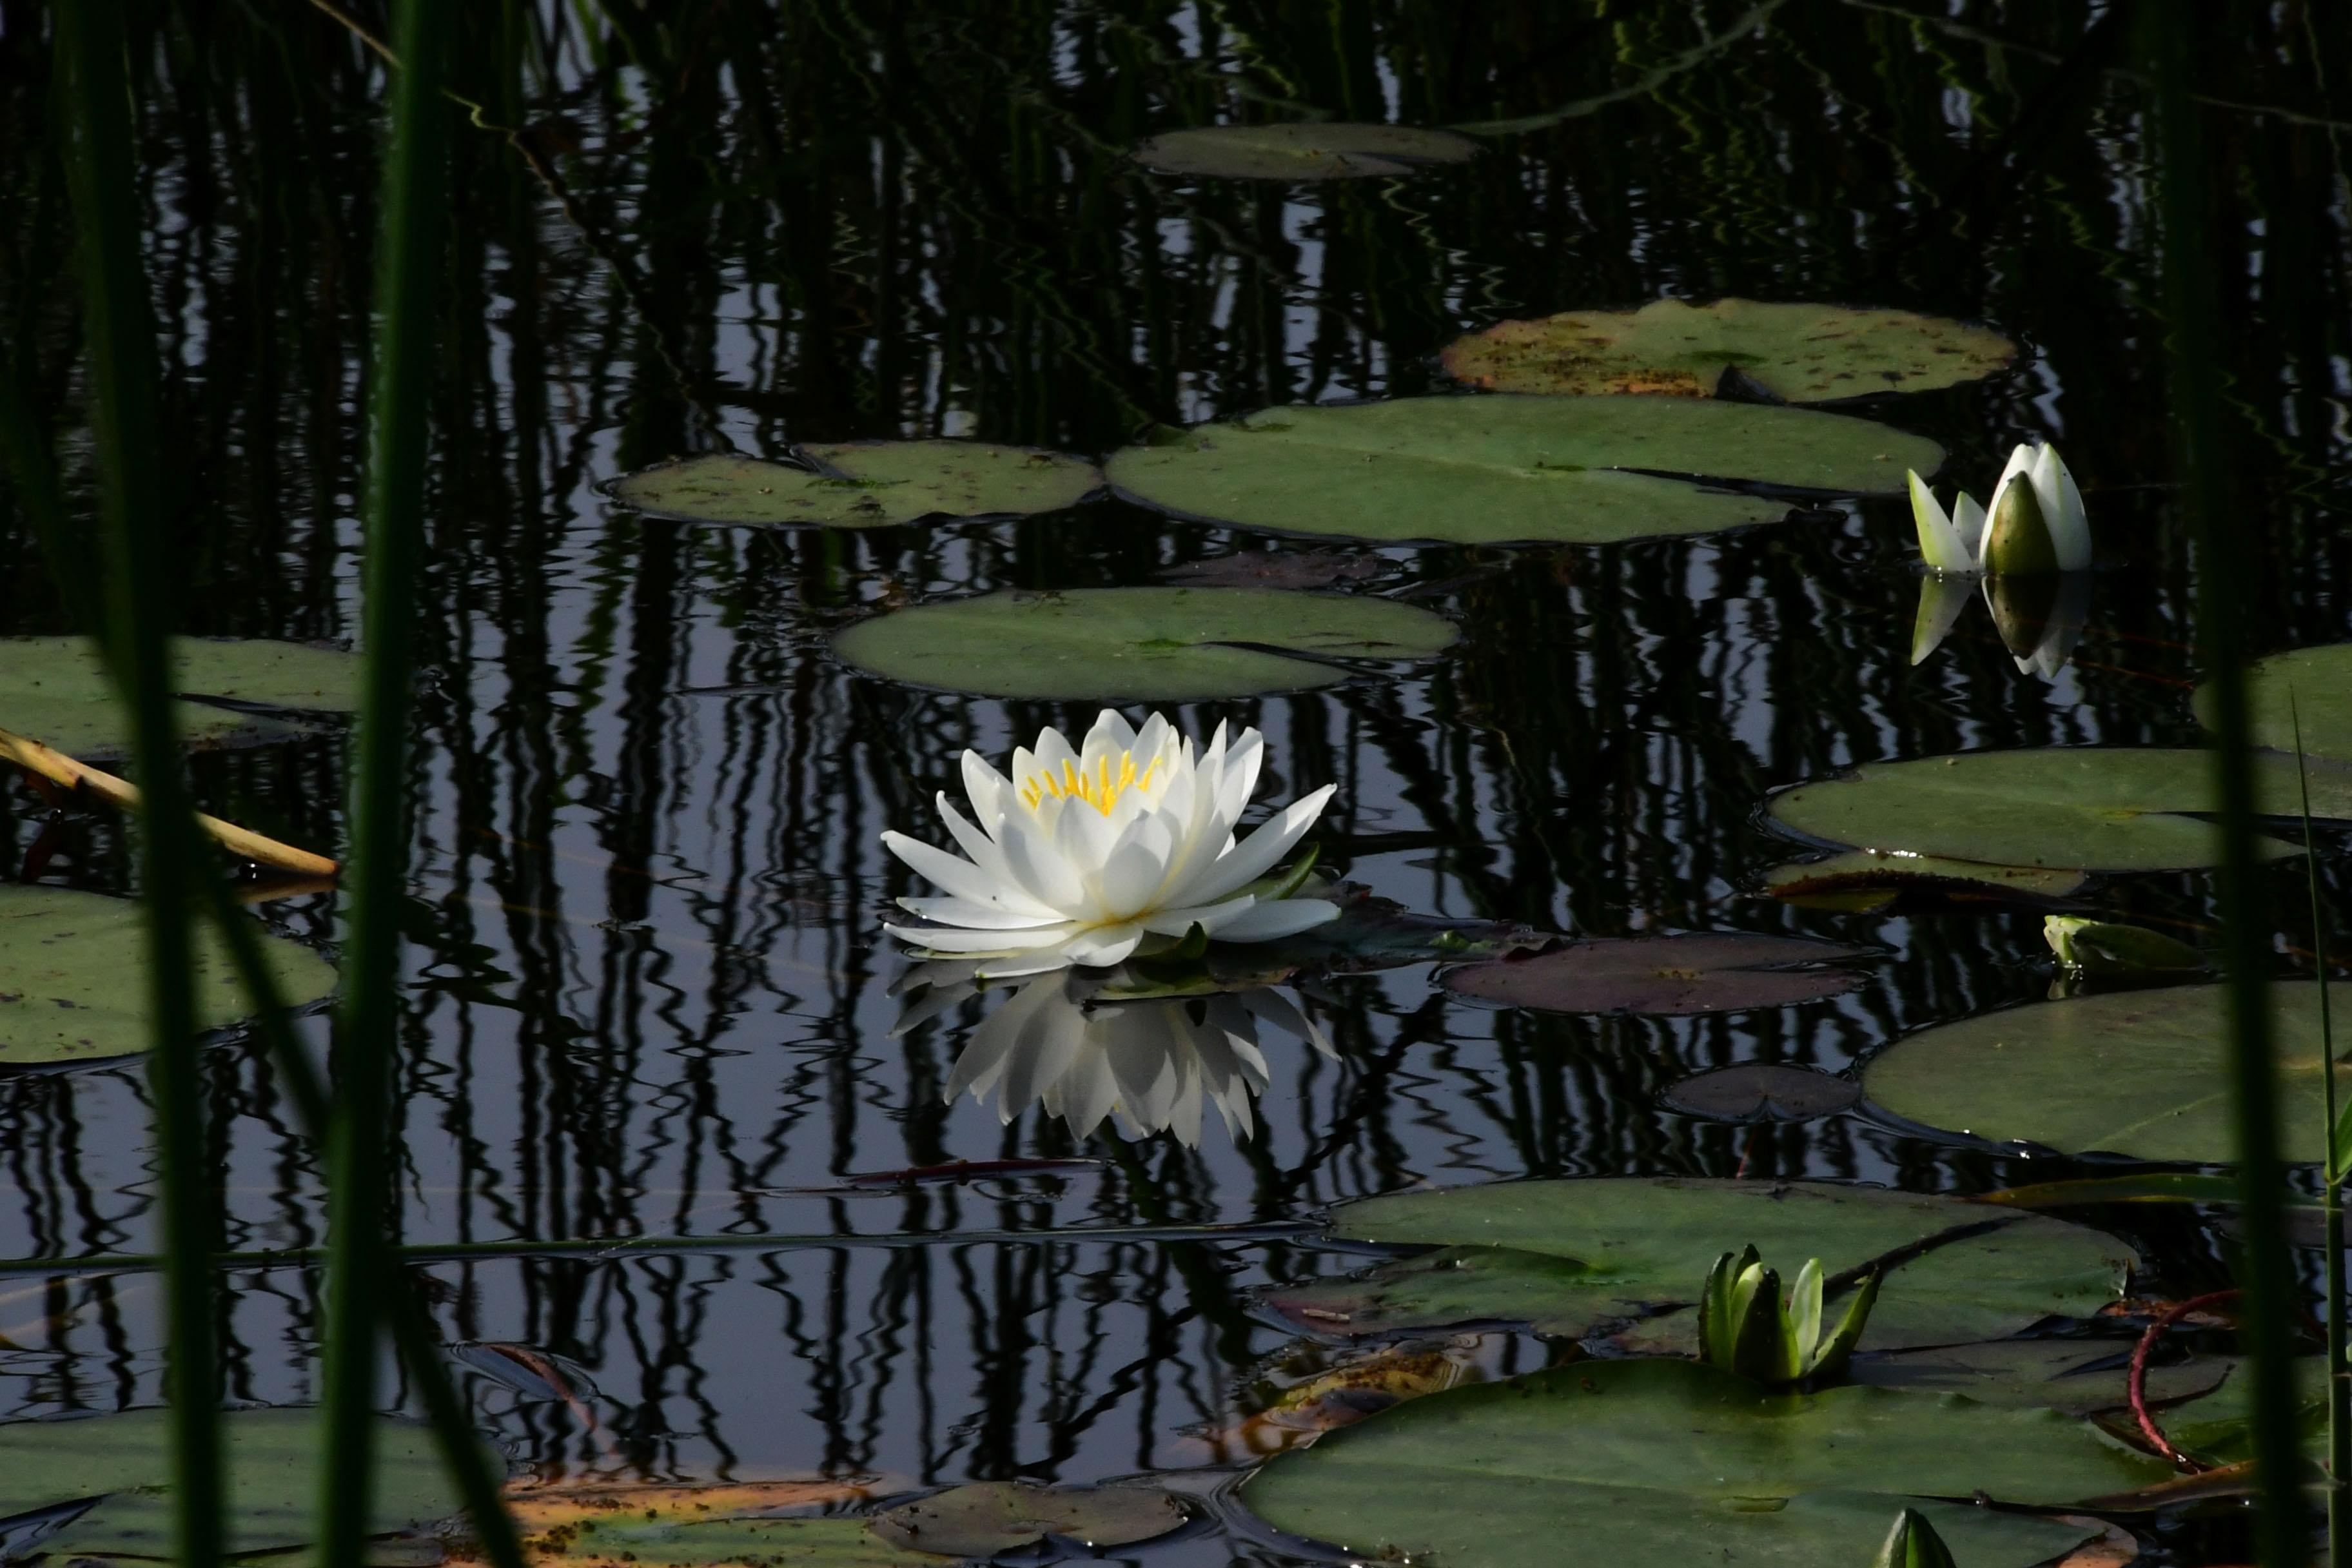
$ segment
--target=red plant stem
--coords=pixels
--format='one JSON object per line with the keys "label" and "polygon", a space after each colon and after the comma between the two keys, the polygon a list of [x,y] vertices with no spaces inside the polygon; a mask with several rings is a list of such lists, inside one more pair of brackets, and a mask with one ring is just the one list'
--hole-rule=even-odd
{"label": "red plant stem", "polygon": [[2167,1329],[2189,1312],[2239,1298],[2243,1292],[2233,1289],[2198,1296],[2171,1305],[2151,1323],[2136,1346],[2129,1365],[2127,1393],[2130,1407],[2140,1430],[2160,1456],[2193,1473],[2210,1468],[2175,1449],[2155,1421],[2145,1400],[2145,1384],[2149,1357]]}

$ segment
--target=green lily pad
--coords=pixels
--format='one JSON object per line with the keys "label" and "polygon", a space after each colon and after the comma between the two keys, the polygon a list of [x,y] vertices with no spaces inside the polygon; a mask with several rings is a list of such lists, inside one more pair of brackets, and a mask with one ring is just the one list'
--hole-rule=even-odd
{"label": "green lily pad", "polygon": [[1091,463],[1061,453],[965,441],[935,439],[812,446],[806,455],[835,471],[830,475],[732,453],[703,454],[649,467],[613,482],[610,494],[641,511],[690,521],[740,525],[816,525],[859,528],[905,523],[933,516],[1027,515],[1069,508],[1100,486],[1102,475]]}
{"label": "green lily pad", "polygon": [[[2222,1385],[2177,1406],[2162,1417],[2161,1427],[2176,1447],[2212,1465],[2224,1466],[2248,1462],[2254,1457],[2252,1413],[2252,1379],[2242,1362],[2224,1363],[2235,1369]],[[2297,1426],[2306,1453],[2315,1459],[2324,1458],[2326,1443],[2326,1357],[2316,1355],[2295,1357],[2292,1364]]]}
{"label": "green lily pad", "polygon": [[[12,1515],[89,1498],[102,1500],[43,1543],[43,1550],[60,1559],[86,1552],[170,1557],[173,1518],[167,1410],[150,1408],[80,1419],[0,1425],[0,1515]],[[320,1419],[313,1410],[286,1408],[226,1411],[219,1430],[231,1486],[226,1512],[228,1550],[239,1553],[298,1546],[312,1541],[322,1456]],[[385,1418],[377,1423],[373,1533],[423,1526],[456,1513],[460,1506],[427,1427]]]}
{"label": "green lily pad", "polygon": [[[2100,870],[2179,869],[2214,865],[2220,855],[2218,828],[2189,814],[2214,811],[2208,753],[2188,749],[2049,748],[1981,752],[1864,764],[1850,775],[1800,785],[1773,796],[1769,814],[1784,826],[1811,838],[1864,848],[2022,867]],[[2311,776],[2313,813],[2329,818],[2352,817],[2352,769],[2315,765]],[[2293,762],[2257,758],[2258,803],[2275,815],[2293,810]],[[2274,858],[2295,853],[2292,847],[2265,838],[2263,852]]]}
{"label": "green lily pad", "polygon": [[[0,727],[83,760],[128,754],[131,719],[120,700],[93,641],[79,637],[0,637]],[[346,652],[281,641],[178,638],[173,644],[175,689],[184,696],[211,698],[281,709],[345,712],[356,708],[359,658]],[[194,702],[182,702],[176,711],[184,741],[197,744],[220,745],[276,738],[294,732],[293,726],[263,715]]]}
{"label": "green lily pad", "polygon": [[[2078,1415],[2126,1405],[2128,1341],[2088,1342],[2078,1339],[2008,1340],[1860,1357],[1849,1364],[1849,1378],[1867,1385],[1908,1392],[1962,1394],[1981,1403],[2013,1408],[2050,1408]],[[2146,1395],[2155,1404],[2189,1399],[2211,1392],[2231,1375],[2234,1362],[2223,1357],[2201,1357],[2148,1368]]]}
{"label": "green lily pad", "polygon": [[[1931,1028],[1906,1037],[1870,1061],[1864,1075],[1864,1094],[1885,1110],[1918,1124],[1998,1142],[2027,1142],[2071,1154],[2094,1151],[2164,1162],[2221,1163],[2234,1159],[2224,987],[2200,985],[2107,993],[2018,1007]],[[2282,1141],[2287,1159],[2315,1163],[2322,1157],[2321,1033],[2318,986],[2286,983],[2270,988],[2280,1068]],[[2352,1094],[2352,1071],[2338,1064],[2338,1093]]]}
{"label": "green lily pad", "polygon": [[[151,1042],[146,989],[139,981],[146,964],[143,915],[135,901],[51,887],[0,884],[0,1065],[43,1066],[127,1056],[145,1050]],[[236,1023],[251,1012],[217,931],[200,927],[195,946],[196,1017],[200,1028],[218,1029]],[[262,952],[289,1005],[308,1005],[333,992],[337,973],[323,957],[297,942],[267,934],[259,936]]]}
{"label": "green lily pad", "polygon": [[1158,1489],[1128,1487],[1057,1488],[1007,1482],[968,1484],[885,1510],[872,1521],[873,1533],[896,1546],[960,1557],[987,1558],[1036,1545],[1049,1536],[1062,1537],[1095,1551],[1150,1540],[1183,1525],[1186,1512],[1172,1496]]}
{"label": "green lily pad", "polygon": [[2086,872],[2073,868],[2000,866],[1911,854],[1863,849],[1774,868],[1764,878],[1763,890],[1774,899],[1804,907],[1854,910],[1884,910],[1900,902],[1921,901],[1970,904],[2055,902],[2079,892],[2088,879]]}
{"label": "green lily pad", "polygon": [[1814,1068],[1782,1064],[1744,1063],[1692,1076],[1673,1086],[1663,1098],[1670,1108],[1692,1115],[1737,1123],[1807,1121],[1841,1112],[1858,1101],[1861,1092],[1857,1083]]}
{"label": "green lily pad", "polygon": [[1932,390],[1981,378],[2010,364],[2017,350],[2012,341],[1986,328],[1899,310],[1801,303],[1770,303],[1727,297],[1704,306],[1664,299],[1633,310],[1570,311],[1530,321],[1507,321],[1457,340],[1441,356],[1446,372],[1464,382],[1493,391],[1547,395],[1654,394],[1713,396],[1726,371],[1786,402],[1812,403],[1886,392]]}
{"label": "green lily pad", "polygon": [[1862,977],[1852,970],[1822,967],[1830,962],[1869,955],[1868,949],[1778,936],[1739,932],[1705,932],[1669,936],[1584,940],[1533,954],[1519,954],[1446,971],[1442,982],[1451,992],[1499,1005],[1581,1014],[1680,1016],[1792,1005],[1835,996],[1858,986]]}
{"label": "green lily pad", "polygon": [[1937,443],[1868,421],[1808,411],[1706,401],[1499,396],[1415,396],[1359,405],[1281,407],[1189,431],[1170,443],[1125,448],[1106,465],[1110,482],[1136,500],[1179,515],[1269,530],[1384,541],[1602,542],[1709,531],[1783,519],[1787,501],[1711,490],[1665,473],[1854,494],[1897,490],[1907,468],[1932,473],[1944,456]]}
{"label": "green lily pad", "polygon": [[1895,1264],[1861,1342],[1864,1349],[1887,1350],[1998,1339],[2052,1316],[2087,1317],[2118,1298],[2135,1254],[2126,1244],[2102,1233],[2034,1214],[2005,1225],[2007,1212],[1956,1198],[1834,1184],[1667,1178],[1586,1178],[1515,1182],[1382,1196],[1341,1206],[1333,1218],[1338,1234],[1353,1239],[1447,1249],[1379,1268],[1364,1278],[1277,1289],[1267,1298],[1277,1310],[1314,1331],[1352,1336],[1489,1321],[1528,1322],[1538,1333],[1578,1340],[1633,1319],[1625,1345],[1679,1353],[1696,1351],[1695,1300],[1717,1255],[1750,1243],[1788,1274],[1812,1256],[1833,1276],[1958,1229],[1987,1227]]}
{"label": "green lily pad", "polygon": [[1430,611],[1381,599],[1234,588],[1127,587],[1038,594],[1011,592],[898,610],[853,626],[835,636],[834,649],[845,661],[877,676],[910,684],[1003,698],[1168,701],[1236,697],[1332,685],[1356,673],[1344,661],[1398,661],[1432,658],[1455,640],[1454,625]]}
{"label": "green lily pad", "polygon": [[[2297,649],[2265,658],[2249,667],[2247,675],[2256,744],[2291,754],[2295,747],[2295,720],[2299,717],[2304,752],[2306,759],[2352,764],[2352,642]],[[2210,725],[2212,689],[2210,685],[2199,689],[2193,702],[2200,720]]]}
{"label": "green lily pad", "polygon": [[2050,1507],[2147,1485],[2173,1474],[2170,1467],[2126,1448],[2083,1422],[2062,1415],[1844,1385],[1816,1394],[1774,1394],[1713,1368],[1671,1361],[1578,1363],[1505,1382],[1467,1385],[1401,1404],[1269,1461],[1241,1489],[1244,1504],[1276,1528],[1338,1545],[1356,1559],[1442,1563],[1449,1568],[1525,1568],[1562,1560],[1562,1542],[1574,1542],[1574,1558],[1636,1568],[1711,1563],[1811,1568],[1869,1561],[1902,1507],[1920,1507],[1966,1568],[2032,1568],[2092,1536],[2097,1528],[1917,1501],[1924,1497],[1966,1498],[1980,1491],[2004,1502]]}
{"label": "green lily pad", "polygon": [[1165,133],[1141,142],[1131,153],[1136,161],[1160,173],[1297,182],[1352,177],[1394,177],[1411,174],[1425,165],[1464,163],[1478,151],[1477,143],[1450,132],[1410,126],[1328,121],[1196,127]]}

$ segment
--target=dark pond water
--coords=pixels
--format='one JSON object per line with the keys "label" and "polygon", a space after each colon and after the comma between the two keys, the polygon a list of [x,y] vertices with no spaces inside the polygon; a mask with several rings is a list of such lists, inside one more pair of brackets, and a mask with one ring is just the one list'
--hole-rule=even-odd
{"label": "dark pond water", "polygon": [[[1804,852],[1761,820],[1768,792],[1863,761],[2051,742],[2190,743],[2192,552],[2176,508],[2144,85],[2105,7],[2081,4],[1370,4],[735,0],[720,5],[467,6],[456,77],[568,183],[564,211],[499,134],[460,131],[438,386],[397,1124],[404,1238],[483,1250],[424,1266],[450,1339],[523,1342],[585,1368],[595,1395],[572,1406],[475,1383],[483,1424],[542,1474],[691,1479],[869,1470],[905,1484],[1010,1476],[1073,1481],[1238,1462],[1223,1434],[1322,1357],[1252,1290],[1364,1265],[1303,1223],[1357,1195],[1528,1174],[1809,1175],[1967,1194],[2084,1168],[1910,1134],[1864,1110],[1757,1131],[1692,1119],[1660,1097],[1695,1069],[1759,1060],[1844,1071],[1913,1030],[2043,996],[2052,973],[2036,913],[1837,914],[1758,898],[1757,879]],[[1980,611],[1914,668],[1916,552],[1901,497],[1843,504],[1744,532],[1605,547],[1382,546],[1377,573],[1340,585],[1443,611],[1462,633],[1443,658],[1305,694],[1175,707],[1186,728],[1261,727],[1276,802],[1332,781],[1323,865],[1418,910],[1595,935],[1711,929],[1812,935],[1885,950],[1840,998],[1694,1018],[1590,1017],[1484,1008],[1449,996],[1424,964],[1307,985],[1332,1055],[1270,1033],[1253,1135],[1124,1132],[944,1094],[979,1003],[898,1034],[890,900],[925,889],[879,847],[886,826],[923,832],[965,746],[1000,757],[1047,722],[1084,728],[1098,705],[996,701],[895,686],[837,662],[827,635],[880,607],[987,591],[1150,584],[1178,564],[1299,542],[1171,519],[1111,498],[1040,517],[848,531],[707,529],[645,518],[603,499],[599,481],[676,453],[938,434],[1105,455],[1150,425],[1447,388],[1433,355],[1463,331],[1553,310],[1727,295],[1898,306],[1998,325],[2028,351],[1990,381],[1849,407],[1948,446],[1948,475],[1981,491],[2015,441],[2057,439],[2086,493],[2101,552],[2080,648],[2053,680],[2020,670]],[[381,66],[309,7],[191,6],[141,20],[147,241],[170,384],[153,449],[177,510],[187,631],[347,641],[357,625],[354,500]],[[2352,636],[2352,373],[2341,14],[2241,6],[2210,51],[2204,123],[2229,181],[2209,242],[2226,287],[2226,396],[2246,438],[2234,493],[2263,650]],[[153,1194],[143,1075],[121,1065],[0,1079],[0,1256],[144,1251]],[[6,0],[0,34],[0,281],[68,436],[80,416],[40,8]],[[163,1355],[154,1279],[135,1271],[29,1279],[0,1312],[0,1414],[27,1415],[155,1402]],[[1138,139],[1183,124],[1308,113],[1428,125],[1530,119],[1458,167],[1310,186],[1169,176],[1124,160]],[[264,1250],[321,1239],[320,1172],[258,1047],[230,1039],[205,1058],[234,1246]],[[206,808],[310,845],[339,841],[345,739],[329,734],[198,759]],[[236,1398],[300,1403],[317,1380],[318,1275],[287,1266],[226,1275],[218,1307]],[[2103,883],[2098,908],[2193,937],[2210,931],[2209,879],[2162,873]],[[43,879],[110,892],[133,885],[120,821],[69,814]],[[0,534],[0,632],[65,630],[58,597],[14,515]],[[2217,1234],[2173,1222],[2148,1229],[2161,1293],[2211,1287],[2225,1268]],[[1276,1548],[1209,1530],[1137,1561],[1282,1561]],[[1067,1164],[896,1186],[850,1178],[950,1163],[1053,1158]],[[278,931],[331,946],[332,898],[259,905]],[[21,860],[46,808],[12,784],[1,864]],[[1494,1335],[1475,1352],[1496,1367],[1541,1364],[1538,1341]],[[2285,916],[2280,973],[2309,973],[2306,922]],[[596,1244],[631,1236],[714,1237],[614,1259]],[[497,1244],[553,1239],[577,1252],[501,1257]]]}

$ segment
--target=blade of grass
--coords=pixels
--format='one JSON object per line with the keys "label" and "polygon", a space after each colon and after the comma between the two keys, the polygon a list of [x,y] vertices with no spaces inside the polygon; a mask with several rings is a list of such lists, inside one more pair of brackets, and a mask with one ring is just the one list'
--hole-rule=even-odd
{"label": "blade of grass", "polygon": [[366,407],[372,426],[363,501],[363,676],[352,781],[345,996],[337,1028],[335,1120],[330,1136],[330,1255],[326,1279],[324,1400],[328,1446],[317,1547],[322,1568],[361,1561],[371,1521],[378,1340],[389,1212],[386,1150],[392,1056],[398,1009],[398,904],[404,889],[406,837],[406,733],[410,710],[415,563],[421,540],[427,448],[427,401],[442,246],[445,108],[438,94],[446,9],[441,0],[404,0],[396,15],[396,47],[406,68],[392,76],[391,127],[383,164],[376,268],[377,316]]}
{"label": "blade of grass", "polygon": [[132,755],[149,803],[138,838],[149,942],[147,991],[154,1034],[149,1057],[166,1272],[175,1561],[191,1568],[215,1568],[223,1550],[223,1481],[217,1435],[219,1395],[209,1263],[216,1231],[211,1177],[205,1163],[201,1073],[194,1041],[190,911],[195,854],[169,671],[170,555],[153,447],[159,426],[156,354],[142,250],[121,8],[75,5],[52,13],[60,78],[68,84],[68,177],[83,283],[100,529],[102,645],[132,715]]}
{"label": "blade of grass", "polygon": [[2300,732],[2299,702],[2290,688],[2289,703],[2297,768],[2314,951],[2316,956],[2322,1039],[2321,1059],[2326,1134],[2323,1190],[2325,1237],[2325,1333],[2327,1373],[2328,1457],[2327,1515],[2330,1568],[2346,1568],[2352,1563],[2352,1518],[2347,1518],[2346,1479],[2352,1475],[2352,1387],[2345,1374],[2347,1332],[2342,1194],[2347,1162],[2344,1131],[2339,1124],[2328,979],[2328,942],[2309,797],[2306,762]]}
{"label": "blade of grass", "polygon": [[2256,552],[2246,532],[2251,514],[2226,506],[2227,461],[2220,393],[2223,374],[2211,258],[2207,171],[2198,110],[2189,102],[2202,7],[2189,0],[2164,0],[2143,7],[2146,43],[2153,58],[2164,276],[2175,414],[2182,458],[2183,498],[2195,542],[2199,655],[2213,695],[2213,763],[2222,844],[2218,891],[2229,995],[2232,1096],[2242,1198],[2242,1274],[2252,1366],[2252,1436],[2260,1489],[2259,1561],[2264,1568],[2292,1568],[2305,1562],[2306,1531],[2288,1341],[2293,1283],[2281,1205],[2285,1173],[2279,1149],[2276,1069],[2266,993],[2272,935],[2255,846],[2249,700],[2243,672],[2247,563]]}

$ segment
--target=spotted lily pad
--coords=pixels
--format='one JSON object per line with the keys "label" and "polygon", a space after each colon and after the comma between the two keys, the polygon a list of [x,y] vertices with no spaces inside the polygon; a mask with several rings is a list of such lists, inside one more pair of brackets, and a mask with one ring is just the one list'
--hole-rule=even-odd
{"label": "spotted lily pad", "polygon": [[2000,866],[1905,853],[1862,849],[1773,868],[1764,879],[1764,890],[1774,899],[1803,907],[1860,911],[1884,910],[1899,903],[1947,903],[1955,905],[2054,902],[2078,893],[2088,879],[2086,873],[2069,868]]}
{"label": "spotted lily pad", "polygon": [[[2171,869],[2210,866],[2220,859],[2219,830],[2195,815],[2214,811],[2209,754],[2184,749],[2049,748],[1980,752],[1864,764],[1847,776],[1802,784],[1774,796],[1769,813],[1781,825],[1810,838],[1857,847],[2029,868],[2116,870]],[[2352,768],[2315,765],[2311,776],[2313,813],[2329,818],[2352,817]],[[2293,811],[2294,779],[2292,760],[2257,758],[2258,804],[2273,815]],[[2265,838],[2262,852],[2273,857],[2294,853],[2289,846]]]}
{"label": "spotted lily pad", "polygon": [[[0,1426],[0,1515],[13,1515],[94,1497],[102,1500],[42,1544],[56,1561],[104,1552],[167,1559],[172,1553],[173,1516],[167,1410],[149,1408],[72,1420],[20,1422]],[[319,1416],[312,1410],[287,1408],[228,1411],[222,1416],[221,1441],[231,1485],[226,1515],[229,1552],[242,1553],[303,1545],[312,1540],[323,1450]],[[386,1419],[377,1423],[373,1531],[385,1532],[422,1526],[456,1513],[459,1506],[430,1431],[417,1424]]]}
{"label": "spotted lily pad", "polygon": [[[0,727],[83,760],[126,755],[131,745],[131,715],[119,700],[94,642],[77,637],[0,637]],[[215,699],[274,709],[343,712],[355,709],[359,659],[348,652],[281,641],[179,638],[173,645],[175,691],[185,697]],[[176,707],[183,740],[214,746],[293,734],[293,727],[263,714],[185,700]]]}
{"label": "spotted lily pad", "polygon": [[1050,1536],[1069,1540],[1094,1552],[1152,1539],[1185,1523],[1185,1512],[1173,1497],[1159,1489],[1134,1487],[1053,1488],[1009,1482],[989,1482],[961,1486],[886,1510],[872,1521],[874,1533],[894,1545],[958,1557],[987,1558],[1038,1544]]}
{"label": "spotted lily pad", "polygon": [[[2295,745],[2295,720],[2299,717],[2303,749],[2306,758],[2352,765],[2352,642],[2298,649],[2267,658],[2251,666],[2247,673],[2254,716],[2255,743],[2291,754]],[[2194,702],[2200,718],[2210,723],[2212,694],[2210,686],[2199,689]]]}
{"label": "spotted lily pad", "polygon": [[[2200,985],[2116,992],[2022,1006],[1945,1025],[1907,1037],[1869,1062],[1863,1080],[1867,1098],[1893,1114],[1923,1125],[1996,1142],[2025,1142],[2072,1153],[2095,1151],[2156,1161],[2219,1164],[2234,1159],[2224,987]],[[2270,988],[2281,1069],[2281,1134],[2287,1159],[2315,1162],[2322,1157],[2321,1029],[2318,986],[2287,983]],[[2352,1069],[2337,1066],[2338,1094],[2352,1095]]]}
{"label": "spotted lily pad", "polygon": [[2008,1212],[1955,1198],[1833,1184],[1663,1178],[1591,1178],[1517,1182],[1388,1195],[1344,1205],[1334,1215],[1335,1230],[1349,1239],[1444,1248],[1352,1279],[1277,1289],[1267,1300],[1278,1310],[1313,1331],[1351,1337],[1479,1322],[1526,1322],[1545,1335],[1579,1340],[1633,1320],[1635,1348],[1684,1354],[1696,1350],[1694,1303],[1706,1271],[1720,1253],[1749,1243],[1790,1270],[1814,1256],[1832,1277],[1881,1258],[1895,1260],[1861,1344],[1872,1351],[1970,1342],[2011,1335],[2049,1316],[2086,1317],[2119,1297],[2133,1250],[2111,1236],[2037,1215],[2003,1224]]}
{"label": "spotted lily pad", "polygon": [[1670,1108],[1693,1115],[1736,1123],[1808,1121],[1841,1112],[1858,1101],[1862,1090],[1853,1081],[1808,1068],[1772,1063],[1746,1063],[1698,1074],[1681,1081],[1666,1092],[1664,1100]]}
{"label": "spotted lily pad", "polygon": [[1270,530],[1383,541],[1601,542],[1708,531],[1783,519],[1788,501],[1703,488],[1675,474],[1847,493],[1889,493],[1902,487],[1906,468],[1931,473],[1944,455],[1935,442],[1865,420],[1801,410],[1721,403],[1608,397],[1425,396],[1353,405],[1281,407],[1194,429],[1170,442],[1128,448],[1111,458],[1106,473],[1124,494],[1175,514]]}
{"label": "spotted lily pad", "polygon": [[[44,1066],[117,1058],[145,1050],[151,1043],[146,989],[140,982],[146,963],[143,915],[132,900],[50,887],[0,884],[0,1065]],[[234,980],[229,954],[215,931],[202,926],[195,947],[196,1018],[202,1029],[224,1028],[248,1016],[251,1006]],[[306,1005],[330,994],[337,983],[334,969],[316,952],[285,938],[260,936],[265,959],[289,1005]]]}
{"label": "spotted lily pad", "polygon": [[1092,464],[1060,453],[964,441],[937,439],[812,446],[803,450],[832,471],[828,474],[731,453],[704,454],[656,465],[612,482],[614,498],[647,513],[691,521],[742,525],[810,524],[857,528],[905,523],[933,516],[1025,515],[1069,508],[1099,486],[1101,476]]}
{"label": "spotted lily pad", "polygon": [[1580,1362],[1501,1383],[1470,1384],[1408,1402],[1271,1460],[1243,1486],[1242,1502],[1275,1528],[1340,1546],[1352,1560],[1444,1563],[1449,1568],[1511,1568],[1561,1560],[1561,1542],[1574,1542],[1574,1558],[1634,1568],[1732,1562],[1748,1568],[1810,1568],[1867,1562],[1903,1507],[1926,1512],[1965,1568],[2032,1568],[2096,1533],[2098,1528],[1919,1500],[1980,1494],[2006,1502],[2053,1507],[2145,1486],[2171,1474],[2171,1468],[2114,1442],[2085,1423],[2059,1414],[1845,1385],[1813,1394],[1775,1394],[1714,1368],[1671,1361]]}
{"label": "spotted lily pad", "polygon": [[1140,143],[1131,155],[1146,167],[1170,174],[1297,182],[1354,177],[1398,177],[1427,165],[1461,163],[1475,154],[1478,144],[1451,132],[1398,125],[1326,121],[1196,127],[1165,133]]}
{"label": "spotted lily pad", "polygon": [[1427,658],[1455,640],[1453,624],[1431,611],[1375,598],[1235,588],[1168,587],[1076,589],[1053,595],[1009,592],[893,611],[837,633],[833,647],[841,658],[872,674],[915,685],[1006,698],[1183,700],[1236,697],[1329,685],[1349,678],[1360,664]]}
{"label": "spotted lily pad", "polygon": [[1534,394],[1660,394],[1700,397],[1715,395],[1727,370],[1738,382],[1790,403],[1811,403],[1886,392],[1931,390],[1980,378],[2006,366],[2017,352],[2012,341],[1986,328],[1899,310],[1800,303],[1769,303],[1727,297],[1705,306],[1663,299],[1636,310],[1565,312],[1530,321],[1509,321],[1457,340],[1442,355],[1446,371],[1460,380],[1495,391]]}
{"label": "spotted lily pad", "polygon": [[1869,955],[1870,950],[1785,937],[1736,932],[1708,932],[1672,936],[1578,941],[1543,952],[1517,955],[1447,971],[1443,983],[1454,993],[1499,1005],[1574,1013],[1680,1016],[1791,1005],[1839,995],[1861,983],[1853,970],[1822,967],[1831,962]]}

